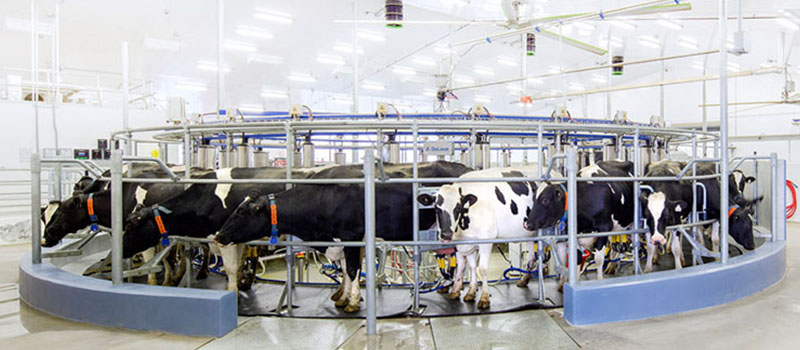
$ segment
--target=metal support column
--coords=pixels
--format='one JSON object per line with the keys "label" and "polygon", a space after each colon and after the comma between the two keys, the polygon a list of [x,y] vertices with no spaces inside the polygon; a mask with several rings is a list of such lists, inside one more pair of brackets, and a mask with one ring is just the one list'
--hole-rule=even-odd
{"label": "metal support column", "polygon": [[[415,182],[412,185],[412,238],[415,242],[419,240],[419,203],[416,201],[419,194],[419,183]],[[415,245],[412,249],[413,253],[414,268],[413,305],[413,311],[416,312],[419,310],[419,266],[421,262],[419,247]],[[415,118],[412,123],[413,153],[412,162],[412,178],[417,180],[418,176],[418,129],[417,121]]]}
{"label": "metal support column", "polygon": [[112,284],[118,285],[123,283],[123,261],[122,257],[123,239],[122,234],[123,216],[122,159],[122,151],[117,149],[112,151],[111,156],[111,204],[112,242],[111,246],[112,268]]}
{"label": "metal support column", "polygon": [[[365,183],[364,187],[365,233],[366,287],[366,307],[367,313],[366,317],[367,331],[367,335],[374,335],[376,332],[376,277],[375,218],[375,175],[374,150],[368,149],[365,154],[364,168],[364,173]],[[352,283],[359,283],[357,280]]]}
{"label": "metal support column", "polygon": [[778,196],[778,186],[784,186],[784,184],[778,182],[778,162],[776,153],[771,153],[770,156],[771,199],[771,225],[770,229],[771,233],[770,240],[775,241],[778,236],[777,230],[779,221],[785,214],[783,208],[778,208],[780,202]]}
{"label": "metal support column", "polygon": [[[633,200],[634,205],[633,222],[633,226],[634,230],[639,231],[641,222],[640,218],[641,208],[640,210],[641,203],[639,199],[640,193],[640,181],[636,180],[633,183],[634,187]],[[639,138],[640,136],[639,128],[636,126],[634,137],[634,177],[641,177],[640,156]],[[638,274],[641,273],[641,269],[639,255],[639,233],[632,234],[634,265],[634,274]]]}
{"label": "metal support column", "polygon": [[[128,131],[129,127],[129,66],[128,43],[123,41],[121,48],[122,50],[122,84],[121,88],[122,92],[122,123],[123,130]],[[132,151],[131,134],[127,132],[127,137],[125,141],[125,155],[129,156],[133,155]]]}
{"label": "metal support column", "polygon": [[[223,46],[224,38],[224,0],[217,0],[217,68],[217,114],[216,112],[218,121],[224,105],[224,68],[224,50]],[[226,116],[229,117],[226,110]]]}
{"label": "metal support column", "polygon": [[[698,222],[697,203],[697,179],[692,179],[692,204],[691,222],[694,223]],[[692,150],[691,159],[692,161],[696,160],[697,156],[697,136],[693,131],[692,136],[692,144],[691,142]],[[702,258],[695,254],[693,254],[693,264],[696,265],[702,262]],[[697,226],[692,226],[692,234],[695,239],[699,238]],[[692,177],[697,175],[696,165],[697,166],[696,162],[692,164]],[[725,208],[724,205],[720,207]],[[677,237],[673,237],[674,240]]]}
{"label": "metal support column", "polygon": [[[291,313],[293,309],[293,293],[295,278],[294,276],[295,272],[294,266],[295,264],[295,255],[293,250],[293,246],[286,246],[286,253],[285,257],[287,265],[286,292],[287,312]],[[347,273],[346,271],[343,273]]]}
{"label": "metal support column", "polygon": [[[295,144],[294,135],[291,127],[290,122],[287,121],[284,126],[284,128],[286,139],[286,158],[285,156],[286,164],[286,179],[288,180],[292,178],[291,170],[295,164],[293,164],[294,158],[294,148]],[[292,184],[288,183],[287,182],[286,187],[287,190],[292,188]]]}
{"label": "metal support column", "polygon": [[[720,169],[721,179],[720,206],[727,209],[729,202],[729,191],[727,190],[729,185],[729,174],[728,169],[729,165],[728,134],[728,117],[727,50],[727,5],[726,0],[719,0],[719,25],[720,65],[719,69],[720,113]],[[724,210],[720,210],[720,243],[721,263],[727,263],[729,256],[728,245],[729,223],[727,219],[727,212]]]}
{"label": "metal support column", "polygon": [[[538,283],[538,300],[542,305],[545,301],[545,295],[543,283],[544,283],[544,263],[543,259],[544,249],[543,250],[544,241],[539,241],[536,243],[537,249],[537,261]],[[543,178],[543,164],[545,160],[542,146],[543,142],[543,124],[539,123],[537,133],[538,148],[537,171],[539,178]],[[537,237],[543,236],[543,230],[539,229],[537,232]],[[533,252],[529,252],[531,255]]]}
{"label": "metal support column", "polygon": [[[190,132],[188,126],[188,121],[184,126],[184,141],[183,139],[184,147],[184,154],[185,176],[186,179],[190,179],[191,171],[190,171],[192,164],[192,152],[191,139]],[[186,184],[187,189],[190,185]]]}
{"label": "metal support column", "polygon": [[31,223],[32,257],[32,263],[37,264],[41,263],[41,207],[41,159],[38,151],[31,154],[30,168],[31,176]]}
{"label": "metal support column", "polygon": [[576,208],[577,204],[577,184],[576,179],[577,169],[576,150],[574,146],[569,145],[567,150],[566,165],[568,177],[567,192],[568,192],[567,199],[568,215],[567,219],[568,235],[568,278],[568,282],[572,284],[576,283],[578,279],[577,256],[577,212]]}

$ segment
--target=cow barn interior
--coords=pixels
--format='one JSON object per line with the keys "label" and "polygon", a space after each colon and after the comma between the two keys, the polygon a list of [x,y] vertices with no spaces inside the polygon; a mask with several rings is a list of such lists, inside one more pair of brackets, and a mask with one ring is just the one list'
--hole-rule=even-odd
{"label": "cow barn interior", "polygon": [[18,0],[0,2],[0,113],[5,133],[0,162],[0,349],[66,348],[277,349],[351,349],[794,348],[798,342],[800,262],[800,215],[795,215],[800,174],[800,97],[793,79],[800,74],[800,2],[787,0],[423,0],[187,1]]}

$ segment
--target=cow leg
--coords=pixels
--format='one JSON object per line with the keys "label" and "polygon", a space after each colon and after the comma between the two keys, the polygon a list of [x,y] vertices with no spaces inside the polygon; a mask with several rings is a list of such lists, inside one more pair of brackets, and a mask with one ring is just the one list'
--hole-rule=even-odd
{"label": "cow leg", "polygon": [[[361,298],[360,293],[359,275],[361,256],[359,247],[348,247],[344,249],[345,258],[347,261],[347,272],[351,280],[348,305],[343,309],[347,313],[351,313],[359,311]],[[366,262],[370,264],[375,262]]]}
{"label": "cow leg", "polygon": [[[211,252],[211,248],[207,245],[208,246],[198,246],[203,252],[203,258],[201,266],[196,277],[197,280],[202,280],[208,277]],[[192,258],[191,260],[193,260],[193,256]]]}
{"label": "cow leg", "polygon": [[655,251],[656,249],[655,245],[651,241],[651,237],[648,232],[645,236],[646,240],[646,244],[647,256],[646,264],[644,269],[644,273],[652,272],[653,268],[653,259],[655,255]]}
{"label": "cow leg", "polygon": [[489,290],[488,279],[488,270],[492,248],[492,244],[485,244],[479,246],[478,275],[481,280],[481,295],[477,306],[481,309],[489,308],[491,294]]}
{"label": "cow leg", "polygon": [[720,227],[718,222],[714,222],[712,225],[711,230],[712,252],[718,252],[720,251],[719,247],[720,235]]}
{"label": "cow leg", "polygon": [[340,285],[339,290],[334,295],[338,294],[338,298],[334,299],[336,307],[344,307],[347,305],[350,288],[352,282],[349,275],[347,271],[347,266],[346,259],[342,259],[341,264],[343,272],[343,281]]}
{"label": "cow leg", "polygon": [[[142,252],[143,262],[144,263],[146,263],[154,258],[155,252],[155,247],[151,247]],[[155,273],[149,273],[147,277],[147,284],[150,285],[156,285],[158,284],[157,279],[157,277]]]}
{"label": "cow leg", "polygon": [[468,302],[474,301],[476,296],[478,283],[477,282],[478,279],[477,274],[477,252],[473,249],[467,254],[466,258],[469,265],[470,271],[470,283],[468,291],[466,295],[464,296],[463,301]]}
{"label": "cow leg", "polygon": [[164,277],[161,285],[164,286],[169,286],[172,278],[173,273],[172,272],[172,266],[170,261],[172,254],[168,254],[163,257],[162,261],[161,261],[164,268]]}
{"label": "cow leg", "polygon": [[[528,259],[527,264],[525,268],[528,271],[532,271],[536,257],[535,243],[531,240],[528,244]],[[517,286],[521,288],[525,288],[529,282],[531,278],[531,273],[523,273],[521,279],[517,282]]]}
{"label": "cow leg", "polygon": [[463,285],[463,280],[464,270],[467,264],[466,258],[462,251],[457,248],[456,255],[457,261],[456,272],[453,285],[450,288],[450,292],[447,297],[450,299],[459,299],[460,295]]}
{"label": "cow leg", "polygon": [[612,260],[614,260],[618,258],[620,254],[616,251],[614,249],[610,249],[609,252],[609,258],[610,260],[607,266],[604,270],[604,273],[607,274],[611,275],[615,274],[616,270],[617,263]]}
{"label": "cow leg", "polygon": [[676,231],[671,234],[673,234],[671,248],[675,263],[675,269],[681,269],[683,265],[683,258],[682,247],[680,238],[680,234]]}
{"label": "cow leg", "polygon": [[[325,255],[328,260],[332,262],[337,261],[342,267],[345,277],[346,275],[346,262],[342,247],[328,247],[325,252]],[[339,287],[335,293],[331,296],[331,300],[336,301],[340,300],[345,290],[344,283],[340,283]]]}
{"label": "cow leg", "polygon": [[230,244],[226,246],[222,246],[220,250],[222,257],[226,274],[228,279],[227,284],[227,290],[233,291],[238,293],[238,275],[241,261],[241,257],[244,246],[236,244]]}
{"label": "cow leg", "polygon": [[567,273],[565,269],[567,268],[567,259],[566,255],[567,243],[565,242],[557,242],[556,245],[556,255],[558,259],[559,264],[561,264],[564,269],[559,272],[559,282],[557,290],[562,293],[563,287],[567,280]]}
{"label": "cow leg", "polygon": [[603,271],[604,265],[605,251],[604,247],[600,247],[602,248],[596,249],[593,253],[594,257],[594,261],[597,273],[597,279],[602,281],[603,277]]}

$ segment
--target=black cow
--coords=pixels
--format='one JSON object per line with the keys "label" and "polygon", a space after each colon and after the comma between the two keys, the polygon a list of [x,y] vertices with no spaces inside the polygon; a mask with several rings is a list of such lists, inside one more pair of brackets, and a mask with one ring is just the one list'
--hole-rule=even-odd
{"label": "black cow", "polygon": [[[364,236],[364,198],[363,185],[313,185],[297,187],[274,195],[276,207],[278,231],[294,235],[305,241],[361,241]],[[388,240],[412,240],[412,189],[410,184],[378,184],[376,186],[375,212],[376,216],[376,236]],[[271,221],[270,201],[267,195],[261,195],[255,198],[248,198],[241,204],[224,224],[215,239],[221,245],[237,244],[261,238],[270,234]],[[343,267],[346,271],[344,290],[348,291],[336,302],[337,306],[346,306],[345,312],[354,312],[360,309],[358,274],[361,264],[360,247],[344,248],[345,262]],[[470,170],[462,164],[438,161],[419,165],[419,177],[457,177]],[[422,211],[419,216],[419,229],[426,229],[435,223],[435,214],[431,211]],[[411,165],[401,165],[392,175],[411,176]],[[363,177],[361,170],[351,169],[345,177]]]}
{"label": "black cow", "polygon": [[[631,182],[577,181],[577,229],[579,233],[604,232],[619,230],[630,225],[633,221],[633,187]],[[531,229],[540,229],[557,225],[562,220],[566,220],[567,198],[566,187],[562,184],[551,184],[540,188],[537,194],[534,206],[535,210],[531,211],[528,218],[528,223]],[[578,176],[583,178],[622,177],[632,177],[633,162],[624,161],[602,161],[580,169]],[[594,257],[597,268],[598,279],[603,279],[604,249],[608,241],[607,236],[597,238],[580,238],[579,243],[583,251],[576,252],[582,256],[584,250],[594,250]],[[566,248],[563,242],[557,246],[560,261],[566,262]]]}

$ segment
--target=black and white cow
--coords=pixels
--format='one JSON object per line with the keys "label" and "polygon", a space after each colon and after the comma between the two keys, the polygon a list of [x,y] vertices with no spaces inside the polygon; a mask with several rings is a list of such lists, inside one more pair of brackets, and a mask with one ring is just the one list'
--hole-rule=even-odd
{"label": "black and white cow", "polygon": [[[274,194],[274,201],[277,217],[272,217],[268,195],[246,198],[222,226],[215,239],[221,245],[239,244],[270,235],[271,220],[277,220],[277,230],[281,233],[291,234],[305,241],[361,241],[364,236],[364,194],[362,185],[305,185]],[[407,184],[385,184],[378,183],[375,187],[376,236],[388,240],[412,240],[412,187]],[[345,312],[357,312],[360,307],[360,296],[358,274],[361,264],[360,247],[345,247],[344,252],[344,262],[345,275],[343,287],[345,291],[336,302],[337,307],[345,306]],[[419,164],[419,178],[456,177],[470,170],[461,164],[441,161]],[[411,177],[411,164],[385,166],[387,174],[396,177]],[[435,223],[435,215],[430,211],[420,211],[418,229],[426,229]],[[336,168],[330,170],[346,178],[364,177],[360,168]]]}
{"label": "black and white cow", "polygon": [[[602,182],[601,177],[632,177],[633,163],[626,161],[601,161],[578,170],[578,178],[598,178],[598,181],[585,181],[577,182],[577,233],[618,231],[631,225],[633,221],[634,200],[633,195],[633,186],[631,182]],[[566,222],[568,192],[564,184],[551,184],[539,188],[534,205],[537,209],[531,212],[528,218],[528,223],[532,229],[540,229],[557,225],[562,221]],[[608,241],[607,237],[579,238],[579,251],[574,253],[584,256],[586,251],[592,251],[597,269],[597,279],[603,279],[605,248]],[[566,264],[566,242],[559,242],[556,247],[558,260]],[[560,285],[563,285],[566,276],[562,276]]]}
{"label": "black and white cow", "polygon": [[[444,242],[455,241],[526,237],[535,234],[528,229],[527,216],[536,209],[533,199],[538,185],[533,182],[463,182],[442,186],[433,196],[426,194],[418,195],[418,201],[424,205],[434,205],[440,237]],[[469,265],[471,272],[470,287],[463,301],[475,301],[479,278],[481,285],[481,295],[477,307],[487,309],[490,305],[490,295],[487,278],[493,244],[469,245],[459,244],[457,248],[457,268],[455,278],[448,297],[452,299],[460,298],[465,266]],[[493,168],[469,172],[459,177],[466,178],[537,177],[538,172],[535,166],[525,167]],[[532,269],[535,258],[534,242],[528,242],[529,252],[528,270]],[[527,285],[530,275],[525,273],[517,285],[522,287]]]}
{"label": "black and white cow", "polygon": [[[691,212],[691,204],[693,199],[692,183],[689,179],[678,181],[652,181],[643,183],[652,187],[653,193],[643,191],[641,195],[642,205],[652,239],[647,240],[648,260],[645,267],[645,272],[652,272],[652,262],[655,255],[655,246],[659,244],[666,244],[667,240],[665,231],[667,226],[679,224],[688,217]],[[707,193],[706,213],[707,218],[719,218],[722,213],[727,213],[730,234],[734,240],[746,249],[750,250],[755,248],[751,217],[753,206],[762,199],[748,200],[741,196],[737,186],[729,186],[729,195],[730,203],[724,207],[720,205],[720,182],[716,179],[703,179],[697,181],[705,186]],[[653,177],[676,176],[685,167],[686,163],[665,160],[649,164],[646,168],[646,177]],[[678,269],[684,266],[681,237],[673,236],[671,248],[675,261],[675,265]],[[697,164],[697,175],[708,175],[717,173],[715,164],[705,163]],[[713,250],[718,252],[719,232],[719,222],[711,224]],[[697,196],[697,207],[702,209],[702,193],[698,189]]]}

